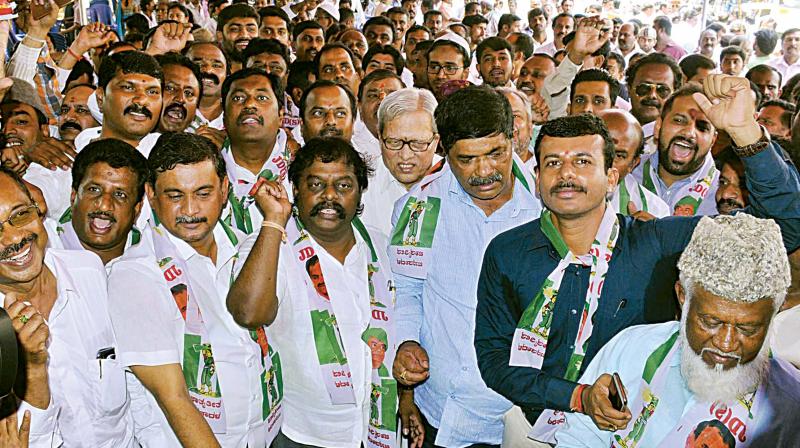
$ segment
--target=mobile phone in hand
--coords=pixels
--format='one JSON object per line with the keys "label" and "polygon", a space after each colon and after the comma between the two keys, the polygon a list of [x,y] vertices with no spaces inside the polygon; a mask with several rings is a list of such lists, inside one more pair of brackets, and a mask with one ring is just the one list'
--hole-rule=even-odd
{"label": "mobile phone in hand", "polygon": [[627,405],[627,396],[623,385],[618,373],[615,372],[612,376],[612,382],[609,388],[609,398],[615,410],[622,411]]}

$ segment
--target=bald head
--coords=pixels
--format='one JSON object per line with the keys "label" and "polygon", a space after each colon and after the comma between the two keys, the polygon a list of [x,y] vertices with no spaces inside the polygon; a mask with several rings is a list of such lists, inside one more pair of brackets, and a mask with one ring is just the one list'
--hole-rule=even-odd
{"label": "bald head", "polygon": [[341,34],[339,38],[339,41],[360,57],[363,58],[368,50],[368,44],[364,35],[359,31],[354,29],[350,29]]}
{"label": "bald head", "polygon": [[609,110],[599,111],[595,114],[603,120],[607,127],[615,147],[615,153],[613,165],[619,172],[620,183],[639,164],[640,160],[641,152],[643,148],[643,132],[641,126],[632,114],[626,111],[619,109],[607,109]]}

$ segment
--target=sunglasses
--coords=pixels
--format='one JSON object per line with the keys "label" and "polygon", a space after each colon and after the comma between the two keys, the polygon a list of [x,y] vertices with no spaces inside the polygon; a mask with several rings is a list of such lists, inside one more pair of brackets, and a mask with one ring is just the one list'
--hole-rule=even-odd
{"label": "sunglasses", "polygon": [[637,96],[642,97],[648,96],[652,91],[654,88],[657,95],[662,99],[667,99],[672,93],[672,89],[666,85],[645,83],[641,83],[635,87],[635,92]]}

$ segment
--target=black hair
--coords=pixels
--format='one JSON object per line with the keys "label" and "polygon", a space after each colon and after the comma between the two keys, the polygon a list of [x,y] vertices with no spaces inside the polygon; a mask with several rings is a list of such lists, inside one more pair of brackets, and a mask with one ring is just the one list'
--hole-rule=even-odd
{"label": "black hair", "polygon": [[660,114],[662,121],[666,116],[669,111],[670,111],[675,100],[680,97],[691,97],[695,93],[705,94],[703,87],[697,83],[687,83],[672,93],[665,101],[662,107]]}
{"label": "black hair", "polygon": [[459,140],[479,138],[502,134],[511,139],[513,134],[513,112],[509,102],[503,94],[487,86],[468,86],[451,94],[439,103],[434,114],[437,127],[441,136],[441,144],[446,154]]}
{"label": "black hair", "polygon": [[315,67],[313,61],[295,61],[289,66],[286,91],[292,92],[295,88],[299,88],[304,92],[313,84],[308,80],[308,75],[315,73]]}
{"label": "black hair", "polygon": [[194,23],[194,17],[192,12],[185,6],[181,3],[177,1],[173,1],[168,4],[168,11],[174,9],[179,9],[188,19],[189,23]]}
{"label": "black hair", "polygon": [[278,106],[278,111],[282,108],[284,97],[284,91],[279,78],[275,75],[259,68],[243,68],[226,77],[221,89],[221,96],[224,108],[226,107],[227,103],[228,94],[234,82],[253,76],[262,76],[268,80],[272,91],[275,96]]}
{"label": "black hair", "polygon": [[525,61],[533,54],[534,48],[534,41],[532,37],[526,33],[522,32],[510,33],[509,37],[516,36],[516,41],[512,45],[513,50],[512,57],[521,52]]}
{"label": "black hair", "polygon": [[97,163],[105,163],[114,169],[127,168],[135,175],[136,183],[136,204],[142,200],[145,190],[145,184],[149,178],[148,160],[133,146],[121,140],[110,138],[105,138],[92,141],[78,153],[74,160],[71,172],[72,178],[72,190],[77,192],[89,168]]}
{"label": "black hair", "polygon": [[494,36],[485,39],[476,47],[476,55],[479,65],[483,54],[487,51],[496,51],[507,50],[509,54],[509,57],[513,59],[514,51],[510,43],[506,39]]}
{"label": "black hair", "polygon": [[288,68],[290,61],[290,55],[289,48],[278,40],[274,39],[254,38],[248,44],[242,53],[245,64],[249,58],[265,53],[281,56]]}
{"label": "black hair", "polygon": [[790,129],[792,128],[792,120],[796,110],[795,104],[789,102],[784,100],[778,99],[770,100],[761,103],[758,107],[758,111],[760,111],[764,108],[770,106],[774,106],[782,108],[785,111],[780,115],[781,123],[785,128]]}
{"label": "black hair", "polygon": [[546,20],[549,20],[549,17],[547,11],[540,7],[537,7],[530,9],[527,15],[529,22],[533,21],[531,19],[540,15],[544,16]]}
{"label": "black hair", "polygon": [[626,72],[626,83],[629,89],[635,89],[634,80],[636,75],[641,68],[650,64],[658,64],[667,65],[671,70],[673,74],[673,90],[677,90],[683,83],[682,70],[672,57],[661,53],[651,53],[641,58],[631,65]]}
{"label": "black hair", "polygon": [[347,21],[351,19],[355,19],[354,11],[348,8],[340,8],[339,10],[340,18],[339,23],[342,24]]}
{"label": "black hair", "polygon": [[207,161],[211,161],[220,180],[224,179],[226,175],[225,161],[220,151],[210,139],[196,134],[184,132],[168,132],[161,135],[156,142],[150,153],[147,161],[149,170],[149,183],[154,187],[159,174],[173,169],[178,165],[190,165]]}
{"label": "black hair", "polygon": [[159,80],[160,84],[163,86],[164,79],[162,69],[154,57],[139,51],[126,51],[103,58],[98,75],[98,87],[105,90],[110,81],[120,72],[125,75],[134,74],[140,74],[150,76]]}
{"label": "black hair", "polygon": [[311,93],[318,88],[331,87],[337,87],[343,90],[346,94],[348,98],[353,118],[355,120],[357,116],[357,102],[353,92],[347,86],[328,80],[317,80],[305,90],[298,106],[301,119],[305,119],[306,103]]}
{"label": "black hair", "polygon": [[352,51],[346,46],[340,42],[332,42],[334,43],[325,44],[317,53],[313,61],[315,69],[314,73],[318,80],[319,79],[320,73],[320,67],[321,59],[324,53],[328,52],[335,49],[341,49],[345,51],[349,57],[354,69],[358,68],[357,67],[354,55]]}
{"label": "black hair", "polygon": [[128,29],[129,33],[126,33],[126,42],[128,39],[128,35],[133,32],[144,34],[148,32],[150,28],[148,18],[139,12],[128,17],[124,21],[125,25]]}
{"label": "black hair", "polygon": [[130,44],[134,44],[138,42],[142,43],[142,47],[144,44],[145,35],[141,33],[137,32],[131,32],[125,34],[125,42]]}
{"label": "black hair", "polygon": [[214,47],[219,50],[222,55],[225,66],[226,75],[229,75],[231,72],[231,64],[230,60],[228,56],[224,50],[218,42],[210,41],[202,41],[196,42],[188,43],[182,52],[182,53],[188,57],[188,53],[195,47],[203,45],[210,45]]}
{"label": "black hair", "polygon": [[397,32],[393,22],[388,18],[384,16],[374,16],[366,21],[362,28],[362,33],[366,36],[368,28],[372,26],[386,26],[390,28],[392,33],[392,41],[394,41],[397,34]]}
{"label": "black hair", "polygon": [[513,14],[507,13],[501,15],[497,25],[498,31],[504,26],[511,26],[515,22],[521,21],[521,18]]}
{"label": "black hair", "polygon": [[[346,165],[352,167],[361,193],[368,188],[368,179],[373,172],[364,157],[348,142],[342,139],[331,137],[316,137],[307,141],[303,147],[296,152],[294,160],[289,165],[288,176],[292,184],[297,187],[300,183],[303,172],[309,168],[316,160],[323,163],[342,162]],[[358,213],[360,214],[363,206],[359,204]]]}
{"label": "black hair", "polygon": [[[464,7],[465,13],[465,18],[471,15],[480,15],[480,2],[470,1],[465,4],[465,9]],[[468,14],[469,11],[475,11],[475,13],[473,14]]]}
{"label": "black hair", "polygon": [[781,42],[783,42],[783,41],[789,34],[800,33],[800,28],[789,28],[782,33],[781,38]]}
{"label": "black hair", "polygon": [[774,30],[766,29],[760,29],[754,33],[755,38],[754,43],[763,54],[769,55],[773,53],[777,45],[778,39],[778,35]]}
{"label": "black hair", "polygon": [[386,54],[392,57],[397,75],[402,75],[405,65],[404,59],[397,49],[391,45],[378,45],[376,44],[371,47],[364,56],[362,63],[362,68],[365,72],[369,64],[374,57],[379,54]]}
{"label": "black hair", "polygon": [[688,55],[681,59],[679,66],[684,76],[687,81],[696,76],[700,69],[712,70],[716,68],[716,63],[711,59],[701,54],[697,53]]}
{"label": "black hair", "polygon": [[461,23],[468,27],[472,27],[481,24],[488,24],[488,20],[483,16],[479,14],[464,17]]}
{"label": "black hair", "polygon": [[266,17],[277,17],[281,19],[285,22],[288,32],[291,33],[292,31],[292,23],[287,14],[284,10],[276,6],[267,6],[259,9],[258,13],[261,22]]}
{"label": "black hair", "polygon": [[434,40],[430,47],[427,51],[426,55],[426,59],[428,59],[431,52],[438,48],[448,46],[454,48],[462,55],[463,61],[463,67],[466,68],[470,66],[471,61],[469,52],[463,47],[457,43],[450,40],[444,39],[439,40]]}
{"label": "black hair", "polygon": [[671,35],[672,27],[672,21],[666,16],[657,16],[653,21],[653,27],[659,27],[669,36]]}
{"label": "black hair", "polygon": [[400,82],[400,84],[404,87],[406,86],[399,75],[392,71],[384,69],[378,69],[363,78],[360,83],[358,93],[358,97],[359,101],[362,101],[362,97],[367,85],[372,82],[387,79],[394,79]]}
{"label": "black hair", "polygon": [[427,21],[430,16],[438,15],[443,17],[443,13],[439,11],[434,9],[429,9],[428,11],[424,13],[423,18],[423,23]]}
{"label": "black hair", "polygon": [[318,29],[324,33],[324,28],[317,22],[313,20],[307,20],[301,22],[292,28],[292,40],[296,41],[299,36],[305,31],[311,29]]}
{"label": "black hair", "polygon": [[564,18],[566,17],[570,18],[573,22],[573,26],[575,23],[575,18],[572,14],[568,13],[561,13],[553,17],[552,25],[551,25],[553,30],[555,30],[556,23],[560,18]]}
{"label": "black hair", "polygon": [[724,25],[718,22],[714,22],[708,25],[707,24],[706,30],[710,30],[716,33],[718,33],[723,30],[725,29]]}
{"label": "black hair", "polygon": [[579,71],[572,81],[570,91],[570,102],[573,101],[577,85],[582,82],[598,81],[607,83],[609,87],[610,101],[610,105],[613,107],[620,92],[620,83],[604,69],[594,68]]}
{"label": "black hair", "polygon": [[82,58],[77,61],[73,67],[64,85],[64,90],[62,90],[62,94],[67,92],[67,88],[71,83],[79,78],[84,75],[87,75],[90,83],[94,81],[94,69],[91,64],[88,60]]}
{"label": "black hair", "polygon": [[756,73],[763,73],[770,72],[774,73],[778,75],[778,86],[780,87],[782,80],[782,75],[780,71],[769,65],[765,64],[759,64],[749,69],[746,74],[745,78],[752,81],[752,75]]}
{"label": "black hair", "polygon": [[611,51],[606,57],[602,68],[608,70],[608,60],[615,60],[619,66],[620,72],[624,74],[626,66],[626,62],[624,56],[617,52]]}
{"label": "black hair", "polygon": [[613,166],[614,154],[615,145],[606,125],[602,119],[593,114],[586,113],[577,115],[560,117],[546,122],[540,129],[535,142],[535,156],[539,166],[542,166],[540,147],[543,137],[570,138],[579,137],[589,135],[599,135],[604,141],[603,151],[604,165],[606,171]]}
{"label": "black hair", "polygon": [[742,62],[745,62],[746,58],[746,54],[742,48],[738,46],[733,45],[727,46],[721,50],[720,55],[720,65],[726,56],[737,55],[741,58]]}
{"label": "black hair", "polygon": [[715,419],[702,422],[695,428],[693,434],[695,438],[700,436],[704,430],[710,427],[717,429],[721,436],[726,447],[731,448],[735,448],[736,444],[736,440],[726,426],[718,420]]}
{"label": "black hair", "polygon": [[415,53],[419,52],[423,52],[426,56],[426,61],[427,59],[427,54],[431,46],[433,45],[434,41],[432,40],[426,40],[424,41],[418,42],[413,51],[412,50],[412,55]]}
{"label": "black hair", "polygon": [[409,35],[413,32],[418,31],[424,31],[428,34],[429,38],[432,37],[432,33],[430,29],[423,25],[412,25],[406,32],[404,39],[407,40]]}
{"label": "black hair", "polygon": [[190,70],[193,74],[198,82],[199,87],[198,102],[200,97],[202,99],[203,91],[202,75],[198,65],[191,61],[188,57],[176,52],[170,52],[156,56],[156,59],[162,69],[169,65],[176,65],[184,67]]}
{"label": "black hair", "polygon": [[388,15],[393,14],[400,14],[405,15],[408,19],[409,17],[408,11],[401,7],[392,7],[385,12],[384,15],[388,17]]}
{"label": "black hair", "polygon": [[219,32],[223,32],[225,25],[232,20],[238,18],[253,18],[255,21],[257,26],[260,26],[260,17],[254,8],[245,3],[246,4],[233,4],[222,9],[218,15],[217,22],[218,22],[217,29]]}
{"label": "black hair", "polygon": [[800,81],[800,73],[797,73],[788,79],[785,84],[782,88],[782,92],[779,98],[790,102],[794,102],[792,96],[793,91],[795,87]]}

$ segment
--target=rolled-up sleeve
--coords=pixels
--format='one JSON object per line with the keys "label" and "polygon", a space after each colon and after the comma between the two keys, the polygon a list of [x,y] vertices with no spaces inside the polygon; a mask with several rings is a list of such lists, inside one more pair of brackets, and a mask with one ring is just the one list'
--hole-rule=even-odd
{"label": "rolled-up sleeve", "polygon": [[487,386],[523,409],[551,409],[565,411],[569,410],[571,395],[577,383],[551,375],[533,367],[514,367],[509,365],[513,338],[517,325],[517,321],[508,305],[509,301],[518,301],[511,283],[498,263],[498,250],[493,242],[487,248],[480,274],[477,293],[476,326],[474,342],[480,373]]}
{"label": "rolled-up sleeve", "polygon": [[24,81],[35,87],[34,79],[38,69],[37,65],[38,59],[43,47],[35,48],[28,46],[23,43],[20,43],[11,58],[8,66],[7,75]]}

